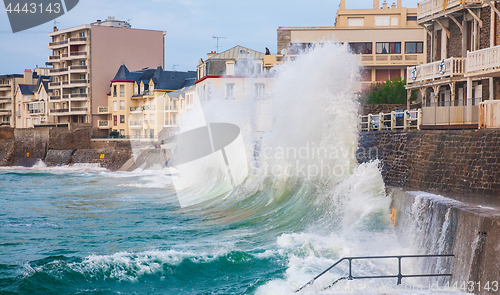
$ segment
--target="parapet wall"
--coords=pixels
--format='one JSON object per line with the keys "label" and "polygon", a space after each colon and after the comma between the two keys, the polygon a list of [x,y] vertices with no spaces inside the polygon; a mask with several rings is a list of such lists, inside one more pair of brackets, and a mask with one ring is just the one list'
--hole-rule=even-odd
{"label": "parapet wall", "polygon": [[475,130],[395,131],[365,132],[360,133],[359,141],[358,160],[361,163],[377,158],[381,160],[383,177],[386,185],[425,191],[435,191],[441,193],[451,192],[456,193],[496,196],[500,195],[500,130],[492,129]]}

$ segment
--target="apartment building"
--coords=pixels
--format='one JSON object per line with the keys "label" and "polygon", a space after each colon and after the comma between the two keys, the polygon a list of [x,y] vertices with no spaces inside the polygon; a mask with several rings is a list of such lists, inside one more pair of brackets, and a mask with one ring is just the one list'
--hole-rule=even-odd
{"label": "apartment building", "polygon": [[98,127],[98,120],[107,120],[107,115],[99,114],[97,107],[107,105],[108,99],[109,83],[116,74],[116,69],[125,63],[133,68],[148,67],[153,68],[164,65],[164,37],[166,33],[162,31],[135,29],[127,22],[116,20],[113,16],[105,20],[62,30],[54,26],[54,32],[48,33],[52,41],[47,45],[53,54],[48,58],[54,67],[49,71],[53,81],[48,85],[53,92],[50,97],[50,101],[54,102],[54,108],[49,110],[49,114],[55,116],[57,123],[91,123],[93,127]]}
{"label": "apartment building", "polygon": [[[15,111],[18,104],[15,99],[16,93],[20,84],[27,84],[32,85],[36,83],[40,76],[48,74],[48,68],[42,68],[37,66],[34,70],[26,69],[23,74],[16,74],[0,75],[0,126],[4,126],[20,128],[23,127],[18,125],[15,119],[16,115]],[[50,78],[48,77],[44,77],[45,80]]]}
{"label": "apartment building", "polygon": [[264,131],[270,128],[270,117],[265,115],[270,114],[270,95],[272,87],[272,78],[266,72],[264,68],[264,53],[249,49],[239,45],[220,53],[212,52],[207,55],[207,60],[200,59],[197,69],[196,96],[202,105],[214,98],[221,98],[229,100],[236,100],[246,98],[251,98],[257,101],[256,118],[258,118],[254,126],[256,131]]}
{"label": "apartment building", "polygon": [[325,42],[332,42],[347,43],[352,51],[357,54],[360,61],[364,68],[362,72],[360,87],[365,87],[375,82],[384,82],[388,79],[399,78],[406,78],[406,66],[414,66],[422,63],[424,59],[424,45],[425,41],[424,30],[416,24],[417,16],[417,8],[402,8],[402,0],[389,6],[385,1],[380,5],[379,0],[373,0],[373,9],[346,9],[345,0],[341,0],[335,21],[335,25],[326,27],[279,27],[277,31],[277,55],[266,55],[264,59],[264,66],[268,68],[281,63],[283,58],[291,59],[301,51]]}
{"label": "apartment building", "polygon": [[163,130],[168,134],[175,132],[180,122],[180,117],[187,105],[193,101],[192,97],[185,94],[194,94],[192,87],[197,73],[193,71],[184,72],[180,71],[164,71],[161,66],[154,69],[145,69],[130,72],[125,65],[121,65],[111,82],[111,88],[108,94],[108,102],[104,105],[98,107],[99,114],[109,116],[106,120],[98,120],[98,128],[119,132],[121,137],[142,138],[157,138],[159,133]]}
{"label": "apartment building", "polygon": [[[500,37],[498,33],[500,26],[499,19],[500,15],[499,4],[495,2],[444,0],[433,1],[426,0],[418,3],[418,24],[423,27],[426,33],[426,44],[425,48],[426,56],[425,64],[408,68],[407,90],[412,91],[419,91],[423,97],[422,116],[422,129],[454,129],[486,127],[493,125],[500,127],[500,122],[496,122],[496,114],[500,109],[496,100],[500,98],[500,57],[498,53],[500,49]],[[482,124],[481,117],[485,120]]]}
{"label": "apartment building", "polygon": [[16,128],[32,128],[37,126],[50,125],[55,124],[55,117],[49,115],[48,111],[51,106],[52,102],[50,102],[49,98],[52,92],[48,86],[50,80],[50,76],[39,76],[37,80],[32,82],[32,84],[18,84],[14,93]]}

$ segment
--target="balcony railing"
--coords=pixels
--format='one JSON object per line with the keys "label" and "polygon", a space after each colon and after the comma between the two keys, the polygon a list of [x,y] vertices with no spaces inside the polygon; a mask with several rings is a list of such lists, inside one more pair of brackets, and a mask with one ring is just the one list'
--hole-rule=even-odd
{"label": "balcony railing", "polygon": [[69,109],[67,108],[64,108],[60,109],[52,109],[51,108],[50,113],[65,113],[69,112]]}
{"label": "balcony railing", "polygon": [[7,83],[8,84],[0,84],[0,88],[6,87],[10,87],[11,85]]}
{"label": "balcony railing", "polygon": [[418,129],[420,125],[421,119],[421,109],[416,109],[412,110],[397,110],[390,113],[369,114],[364,116],[360,116],[359,131],[374,131],[387,130],[404,129],[404,130],[412,128]]}
{"label": "balcony railing", "polygon": [[61,98],[61,96],[49,96],[49,100],[60,100]]}
{"label": "balcony railing", "polygon": [[86,112],[87,110],[87,108],[85,107],[72,107],[71,110],[71,112]]}
{"label": "balcony railing", "polygon": [[107,129],[110,125],[108,120],[98,120],[98,127],[102,129]]}
{"label": "balcony railing", "polygon": [[44,113],[44,110],[42,109],[33,109],[29,110],[29,113],[32,114],[40,114]]}
{"label": "balcony railing", "polygon": [[425,0],[417,3],[417,18],[420,19],[448,10],[461,6],[461,4],[479,4],[482,2],[478,0],[438,0]]}
{"label": "balcony railing", "polygon": [[429,80],[457,76],[464,76],[465,70],[466,58],[456,58],[452,57],[444,60],[411,67],[407,67],[407,84]]}
{"label": "balcony railing", "polygon": [[81,79],[77,80],[72,80],[71,79],[70,84],[85,84],[89,82],[88,80],[84,79]]}
{"label": "balcony railing", "polygon": [[439,125],[443,126],[458,125],[469,125],[478,124],[479,120],[479,105],[481,101],[481,98],[474,98],[472,99],[465,99],[428,103],[422,107],[422,125],[426,126]]}
{"label": "balcony railing", "polygon": [[500,100],[486,100],[488,101],[481,102],[479,106],[480,112],[479,117],[480,115],[480,119],[479,128],[500,128]]}
{"label": "balcony railing", "polygon": [[130,111],[132,112],[137,111],[142,111],[142,107],[138,106],[139,107],[130,107]]}
{"label": "balcony railing", "polygon": [[71,38],[68,40],[72,43],[79,42],[86,42],[87,40],[87,38],[85,37],[73,37],[75,38]]}
{"label": "balcony railing", "polygon": [[70,98],[87,98],[90,96],[86,93],[73,93],[75,94],[70,94]]}
{"label": "balcony railing", "polygon": [[469,75],[473,72],[473,74],[478,74],[487,73],[493,71],[498,71],[497,67],[500,67],[500,46],[491,47],[483,49],[470,52],[467,53],[467,65],[466,69],[467,71],[467,75]]}
{"label": "balcony railing", "polygon": [[54,56],[49,56],[49,60],[57,60],[61,58],[61,56],[60,55],[56,55]]}
{"label": "balcony railing", "polygon": [[57,46],[62,45],[68,44],[68,40],[61,40],[63,41],[51,42],[49,43],[49,47]]}
{"label": "balcony railing", "polygon": [[79,70],[79,71],[83,70],[87,70],[87,66],[85,65],[80,65],[78,66],[70,66],[69,69],[71,71],[75,71]]}
{"label": "balcony railing", "polygon": [[51,69],[50,68],[50,73],[58,73],[68,71],[68,69],[66,66],[65,68]]}
{"label": "balcony railing", "polygon": [[156,110],[156,107],[154,106],[144,106],[143,109],[144,110],[146,111],[151,110]]}
{"label": "balcony railing", "polygon": [[48,86],[52,87],[56,87],[61,85],[61,82],[52,82],[48,84],[50,85]]}
{"label": "balcony railing", "polygon": [[79,52],[70,52],[70,57],[86,56],[87,54],[87,52],[83,51]]}
{"label": "balcony railing", "polygon": [[107,107],[98,107],[98,113],[101,114],[108,114],[109,112],[109,108]]}
{"label": "balcony railing", "polygon": [[130,126],[140,126],[142,125],[142,121],[129,121]]}

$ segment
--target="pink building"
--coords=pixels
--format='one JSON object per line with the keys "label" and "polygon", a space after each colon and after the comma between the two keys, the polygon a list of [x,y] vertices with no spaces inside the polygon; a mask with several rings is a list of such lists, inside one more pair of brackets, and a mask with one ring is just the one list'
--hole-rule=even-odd
{"label": "pink building", "polygon": [[126,64],[133,68],[147,67],[154,68],[164,65],[164,37],[166,33],[161,31],[134,29],[126,21],[117,21],[112,16],[106,20],[62,30],[55,29],[49,35],[52,39],[48,46],[53,52],[49,59],[53,66],[50,72],[52,79],[49,87],[53,90],[50,100],[53,104],[53,108],[49,110],[49,115],[57,117],[55,123],[92,123],[93,128],[98,126],[98,120],[107,120],[107,113],[99,113],[99,106],[107,106],[108,102],[109,83],[113,78],[121,64]]}

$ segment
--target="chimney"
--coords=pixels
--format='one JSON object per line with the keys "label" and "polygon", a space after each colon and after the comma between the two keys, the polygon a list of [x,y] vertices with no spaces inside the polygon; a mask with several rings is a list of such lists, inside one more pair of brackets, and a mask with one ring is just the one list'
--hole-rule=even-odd
{"label": "chimney", "polygon": [[379,0],[373,0],[373,9],[379,9]]}
{"label": "chimney", "polygon": [[383,5],[382,3],[382,8],[385,9],[389,8],[387,7],[387,3],[386,0],[384,0]]}
{"label": "chimney", "polygon": [[339,9],[341,10],[345,10],[345,0],[340,0]]}
{"label": "chimney", "polygon": [[391,6],[391,9],[396,9],[396,5],[394,2]]}
{"label": "chimney", "polygon": [[33,84],[33,75],[32,70],[29,69],[25,69],[24,72],[24,84]]}
{"label": "chimney", "polygon": [[58,30],[57,26],[54,26],[53,29],[54,32],[57,32]]}
{"label": "chimney", "polygon": [[217,55],[216,51],[212,51],[209,53],[207,53],[207,59],[208,59],[216,55]]}

